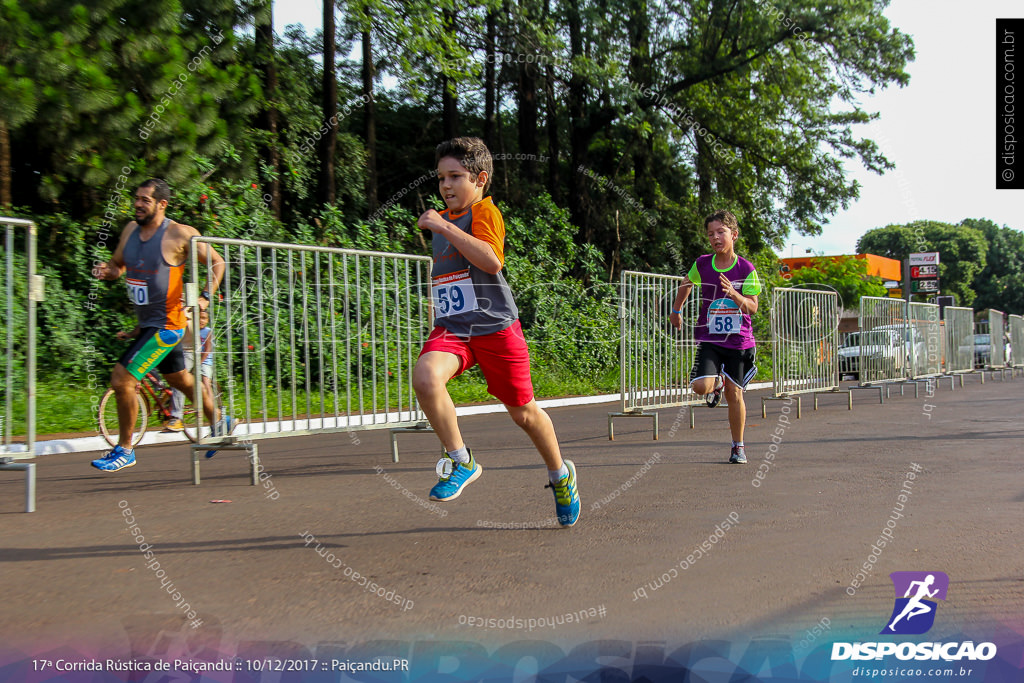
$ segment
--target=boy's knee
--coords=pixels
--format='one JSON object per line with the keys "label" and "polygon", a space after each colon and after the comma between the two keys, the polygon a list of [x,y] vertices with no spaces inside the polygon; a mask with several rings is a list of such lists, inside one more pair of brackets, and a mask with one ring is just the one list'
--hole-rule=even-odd
{"label": "boy's knee", "polygon": [[433,393],[444,386],[444,382],[438,373],[428,367],[422,366],[417,366],[414,371],[412,379],[413,389],[417,395]]}
{"label": "boy's knee", "polygon": [[528,432],[536,427],[542,418],[543,414],[541,410],[536,404],[531,402],[525,406],[509,411],[512,418],[516,425]]}

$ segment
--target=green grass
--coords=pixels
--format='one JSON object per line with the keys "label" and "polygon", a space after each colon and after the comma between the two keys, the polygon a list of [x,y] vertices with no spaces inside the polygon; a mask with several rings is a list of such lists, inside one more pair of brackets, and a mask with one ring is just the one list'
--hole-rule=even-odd
{"label": "green grass", "polygon": [[[96,412],[100,398],[107,388],[107,377],[94,382],[41,379],[37,386],[36,410],[37,414],[37,437],[49,434],[82,433],[98,434]],[[537,399],[576,395],[592,395],[618,392],[619,370],[614,368],[593,377],[580,377],[538,359],[533,368],[534,387]],[[459,405],[494,401],[478,368],[474,368],[450,382],[448,387],[455,403]],[[325,391],[325,401],[321,409],[319,391],[315,389],[308,396],[303,386],[295,392],[299,414],[327,412],[334,414],[333,393]],[[13,434],[24,435],[25,396],[23,391],[15,389],[12,409]],[[376,401],[371,393],[369,382],[364,382],[363,411],[369,411],[384,404],[383,384],[378,384]],[[268,419],[276,419],[278,407],[276,389],[267,389]],[[292,392],[287,388],[280,393],[285,416],[290,416],[292,411]],[[253,416],[261,416],[262,396],[257,395],[252,398]],[[398,384],[393,378],[389,385],[391,393],[391,409],[396,406],[395,394]],[[345,398],[341,393],[339,409],[344,413],[348,407]],[[406,400],[410,384],[404,379],[402,401]],[[352,410],[357,413],[360,407],[353,401]]]}

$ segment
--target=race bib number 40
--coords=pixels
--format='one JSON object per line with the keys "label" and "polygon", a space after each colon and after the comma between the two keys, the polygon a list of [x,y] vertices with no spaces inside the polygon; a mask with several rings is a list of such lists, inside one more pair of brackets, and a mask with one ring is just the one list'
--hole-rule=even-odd
{"label": "race bib number 40", "polygon": [[136,305],[144,306],[149,304],[148,291],[148,285],[145,281],[129,278],[127,280],[127,288],[130,300]]}
{"label": "race bib number 40", "polygon": [[433,278],[432,291],[432,297],[435,310],[435,318],[441,318],[479,309],[474,287],[467,269]]}
{"label": "race bib number 40", "polygon": [[710,304],[708,312],[708,330],[714,334],[724,334],[739,333],[742,323],[742,314],[737,304],[729,298],[722,298],[714,301]]}

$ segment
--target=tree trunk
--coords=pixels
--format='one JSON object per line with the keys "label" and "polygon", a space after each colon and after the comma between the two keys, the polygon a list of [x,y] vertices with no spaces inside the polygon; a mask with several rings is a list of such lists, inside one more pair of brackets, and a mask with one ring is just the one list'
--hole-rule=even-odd
{"label": "tree trunk", "polygon": [[[585,185],[584,166],[587,155],[587,137],[585,115],[585,82],[582,76],[574,70],[570,79],[568,91],[568,102],[570,133],[570,162],[569,205],[571,221],[582,230],[584,242],[592,242],[593,237],[586,214],[585,205]],[[568,20],[570,40],[570,58],[574,59],[583,53],[582,23],[580,15],[579,0],[569,0]]]}
{"label": "tree trunk", "polygon": [[495,141],[494,137],[496,124],[495,113],[496,91],[496,76],[495,72],[496,54],[496,42],[497,24],[496,12],[492,10],[488,13],[486,21],[486,50],[487,58],[485,66],[485,107],[483,127],[483,139],[488,148],[493,150]]}
{"label": "tree trunk", "polygon": [[[648,88],[652,85],[652,72],[649,42],[649,31],[648,4],[647,0],[633,0],[628,22],[630,46],[629,77],[635,92],[649,92]],[[654,136],[641,136],[638,130],[633,156],[634,172],[634,190],[637,197],[646,208],[654,204],[655,186],[652,176],[651,159],[653,155]],[[648,118],[645,111],[637,113],[642,121]]]}
{"label": "tree trunk", "polygon": [[[374,94],[374,78],[375,74],[372,45],[372,34],[368,27],[362,34],[362,76],[364,119],[364,134],[367,154],[366,161],[367,171],[366,186],[367,206],[368,214],[372,215],[377,209],[379,204],[378,195],[377,151],[376,142],[376,118]],[[369,20],[365,26],[370,26]]]}
{"label": "tree trunk", "polygon": [[279,174],[280,170],[280,155],[278,149],[278,113],[275,106],[277,95],[277,76],[274,41],[273,22],[273,8],[271,0],[266,0],[266,13],[259,13],[255,30],[255,36],[257,59],[257,67],[261,70],[264,95],[264,108],[260,116],[259,127],[269,133],[269,139],[261,151],[261,157],[265,165],[271,170],[273,176],[264,180],[264,192],[271,195],[270,210],[275,219],[281,220],[281,203]]}
{"label": "tree trunk", "polygon": [[336,124],[338,112],[337,93],[335,0],[323,0],[323,61],[322,84],[322,106],[324,121],[328,129],[319,142],[319,155],[320,167],[318,177],[318,200],[321,205],[334,205],[336,198],[335,175],[335,157],[337,134]]}
{"label": "tree trunk", "polygon": [[[451,139],[457,136],[458,124],[458,113],[456,96],[455,92],[457,84],[449,80],[448,75],[442,75],[441,83],[442,89],[443,117],[443,130],[445,139]],[[455,15],[453,10],[446,9],[443,13],[443,26],[446,31],[451,32],[455,30]]]}
{"label": "tree trunk", "polygon": [[[545,68],[546,123],[548,142],[548,184],[549,194],[557,203],[560,198],[561,190],[559,164],[560,147],[558,129],[558,107],[555,98],[555,84],[554,65],[549,62]],[[545,0],[545,18],[550,14],[550,0]]]}
{"label": "tree trunk", "polygon": [[0,118],[0,210],[5,213],[9,212],[12,207],[12,186],[11,155],[10,134],[4,119]]}

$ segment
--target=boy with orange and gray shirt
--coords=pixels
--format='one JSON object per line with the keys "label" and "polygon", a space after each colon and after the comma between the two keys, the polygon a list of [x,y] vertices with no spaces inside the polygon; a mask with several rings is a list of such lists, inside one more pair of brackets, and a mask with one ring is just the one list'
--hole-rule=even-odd
{"label": "boy with orange and gray shirt", "polygon": [[484,196],[491,182],[493,163],[488,147],[478,138],[456,138],[439,144],[435,153],[440,193],[448,208],[440,213],[430,209],[421,215],[417,224],[433,233],[432,297],[436,324],[422,350],[413,372],[413,386],[420,404],[446,451],[436,466],[439,481],[430,492],[431,500],[450,501],[458,497],[467,485],[480,477],[482,469],[462,438],[446,382],[479,362],[489,392],[501,401],[515,422],[528,434],[548,467],[550,486],[554,491],[558,523],[571,527],[578,519],[580,507],[574,463],[562,458],[552,422],[534,400],[529,355],[512,294],[502,274],[504,263],[504,222],[492,199]]}

